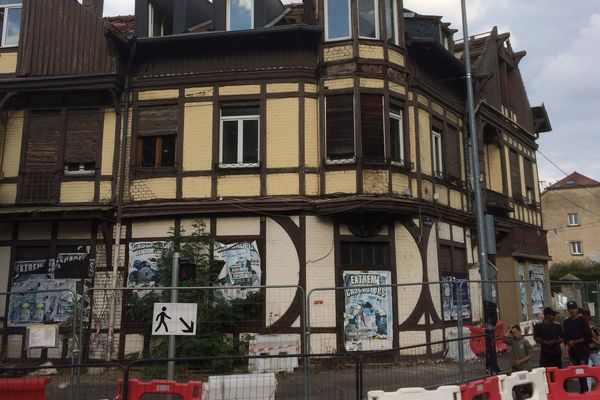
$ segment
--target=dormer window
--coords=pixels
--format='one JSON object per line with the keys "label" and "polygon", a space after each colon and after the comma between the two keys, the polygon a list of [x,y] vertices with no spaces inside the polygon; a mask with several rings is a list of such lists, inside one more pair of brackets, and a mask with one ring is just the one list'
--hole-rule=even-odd
{"label": "dormer window", "polygon": [[358,17],[359,37],[377,39],[379,38],[378,0],[358,0]]}
{"label": "dormer window", "polygon": [[11,47],[18,46],[20,31],[22,2],[18,0],[0,0],[0,13],[1,35],[1,41],[0,43],[1,47]]}
{"label": "dormer window", "polygon": [[173,33],[172,20],[169,16],[167,12],[163,9],[156,3],[152,1],[148,1],[148,37],[159,37],[167,35],[171,35]]}
{"label": "dormer window", "polygon": [[227,0],[227,30],[230,31],[252,29],[254,25],[254,4],[253,0]]}
{"label": "dormer window", "polygon": [[350,0],[326,0],[325,5],[325,15],[327,23],[325,27],[326,39],[327,41],[348,39],[351,37],[350,32]]}

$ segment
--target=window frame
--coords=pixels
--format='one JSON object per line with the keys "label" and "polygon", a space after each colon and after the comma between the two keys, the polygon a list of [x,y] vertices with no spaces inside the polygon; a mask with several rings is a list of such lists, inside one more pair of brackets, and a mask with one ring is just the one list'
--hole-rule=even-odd
{"label": "window frame", "polygon": [[[254,115],[244,115],[222,116],[222,110],[228,106],[226,105],[221,105],[219,109],[219,168],[233,169],[238,168],[255,168],[260,167],[261,158],[261,154],[260,150],[261,146],[260,106],[258,105],[253,107],[259,107],[259,113]],[[223,163],[223,126],[226,121],[237,121],[237,163]],[[243,153],[244,121],[257,121],[258,130],[257,133],[257,163],[244,163],[243,160],[244,155]]]}
{"label": "window frame", "polygon": [[[579,226],[581,225],[579,215],[578,213],[568,213],[567,220],[567,226],[571,227],[575,226]],[[571,218],[573,215],[574,219],[573,217],[574,222],[571,222]]]}
{"label": "window frame", "polygon": [[148,37],[160,37],[164,36],[164,16],[161,18],[160,33],[159,35],[155,35],[154,32],[154,26],[155,8],[154,4],[150,1],[148,3]]}
{"label": "window frame", "polygon": [[[150,135],[137,136],[137,144],[136,167],[139,172],[154,171],[171,171],[176,168],[177,160],[177,133],[172,134]],[[162,143],[164,137],[174,137],[173,150],[173,165],[166,166],[162,166]],[[155,139],[155,145],[154,166],[148,167],[142,165],[143,159],[143,153],[144,149],[143,142],[146,139]]]}
{"label": "window frame", "polygon": [[[232,31],[231,28],[231,12],[232,8],[231,3],[232,0],[226,0],[225,4],[226,10],[225,9],[226,17],[226,31]],[[243,30],[254,29],[255,7],[255,2],[252,0],[252,4],[250,16],[250,26],[249,28],[241,29],[237,29],[234,31]]]}
{"label": "window frame", "polygon": [[333,96],[337,96],[339,94],[334,94],[329,96],[325,96],[324,99],[325,104],[324,105],[325,113],[324,111],[325,151],[325,165],[351,164],[355,163],[357,159],[356,152],[357,148],[356,143],[356,121],[354,115],[356,108],[356,96],[353,94],[346,94],[352,96],[352,111],[353,139],[352,141],[353,145],[353,157],[349,158],[335,158],[333,159],[329,158],[329,149],[327,144],[328,142],[327,138],[328,134],[327,129],[327,104],[329,97]]}
{"label": "window frame", "polygon": [[330,42],[338,41],[347,40],[352,38],[352,19],[351,15],[352,7],[350,0],[346,0],[348,11],[348,36],[343,36],[332,38],[328,35],[330,34],[329,27],[329,4],[330,0],[324,0],[324,9],[325,41]]}
{"label": "window frame", "polygon": [[[403,122],[404,124],[404,116],[403,118],[404,111],[402,107],[398,107],[400,112],[399,114],[392,112],[392,107],[390,104],[388,115],[390,129],[389,135],[390,145],[390,164],[397,166],[406,166],[406,156],[404,139],[405,139]],[[392,145],[392,135],[395,135],[398,134],[399,152],[401,158],[397,160],[393,157],[394,148]],[[398,124],[399,132],[393,132],[391,126],[391,119],[397,120]]]}
{"label": "window frame", "polygon": [[[580,256],[584,254],[583,251],[582,241],[570,241],[570,247],[571,255],[578,256]],[[577,248],[578,246],[578,250]]]}
{"label": "window frame", "polygon": [[[6,44],[6,34],[8,27],[7,21],[9,14],[9,10],[20,9],[22,10],[22,2],[18,3],[15,3],[3,5],[0,5],[0,9],[4,9],[5,11],[3,16],[1,38],[0,44],[0,48],[13,48],[18,47],[18,40],[16,44]],[[21,29],[21,20],[19,23],[19,39],[20,41]],[[21,16],[22,18],[22,13]]]}
{"label": "window frame", "polygon": [[[399,33],[398,13],[397,0],[386,0],[385,5],[386,10],[385,14],[386,22],[386,36],[385,40],[389,43],[390,42],[396,46],[400,46]],[[387,26],[388,22],[387,18],[388,14],[387,11],[388,7],[388,2],[392,4],[391,11],[391,17],[390,19],[393,25],[392,28],[392,37],[390,38],[387,37],[388,33],[387,30],[389,27]]]}
{"label": "window frame", "polygon": [[[356,19],[357,23],[358,35],[359,39],[379,40],[381,35],[380,31],[381,27],[381,23],[379,13],[379,0],[356,0]],[[375,37],[367,36],[360,36],[360,1],[371,1],[374,5],[375,27],[374,32],[375,30]]]}
{"label": "window frame", "polygon": [[432,127],[431,132],[432,161],[432,174],[434,177],[442,179],[444,170],[443,167],[442,131],[435,127]]}

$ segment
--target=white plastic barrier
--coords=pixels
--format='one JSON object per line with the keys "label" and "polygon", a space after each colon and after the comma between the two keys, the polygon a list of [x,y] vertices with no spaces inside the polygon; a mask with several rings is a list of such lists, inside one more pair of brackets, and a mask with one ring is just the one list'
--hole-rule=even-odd
{"label": "white plastic barrier", "polygon": [[204,384],[202,398],[206,400],[274,400],[277,383],[274,373],[265,373],[263,374],[251,374],[239,375],[217,376],[210,376],[208,380],[208,384]]}
{"label": "white plastic barrier", "polygon": [[527,371],[523,371],[513,372],[510,376],[504,375],[498,375],[501,398],[503,400],[513,400],[513,388],[517,386],[531,384],[533,391],[533,395],[527,399],[536,400],[548,400],[548,385],[546,379],[546,368],[536,368],[529,372]]}
{"label": "white plastic barrier", "polygon": [[446,329],[446,338],[451,341],[448,344],[448,351],[445,357],[454,361],[459,361],[459,356],[458,354],[459,350],[459,346],[462,345],[463,349],[464,360],[467,361],[476,359],[477,357],[471,348],[469,339],[471,334],[469,329],[465,327],[462,328],[463,330],[462,336],[463,338],[462,342],[457,341],[458,335],[458,327],[453,327]]}
{"label": "white plastic barrier", "polygon": [[[253,356],[266,354],[269,355],[296,354],[300,354],[300,335],[296,334],[279,334],[275,335],[256,335],[253,339],[249,341],[249,354]],[[272,372],[276,373],[281,372],[285,372],[292,373],[299,365],[297,356],[287,358],[255,358],[249,359],[249,372],[254,373]]]}
{"label": "white plastic barrier", "polygon": [[435,390],[426,390],[422,388],[402,388],[394,392],[374,391],[368,391],[368,400],[461,400],[461,392],[459,386],[442,386]]}

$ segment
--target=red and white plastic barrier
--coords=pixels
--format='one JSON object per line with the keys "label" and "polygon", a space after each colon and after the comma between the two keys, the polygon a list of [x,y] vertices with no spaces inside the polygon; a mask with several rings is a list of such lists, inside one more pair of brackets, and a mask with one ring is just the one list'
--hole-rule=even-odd
{"label": "red and white plastic barrier", "polygon": [[485,398],[487,400],[502,400],[501,397],[499,384],[497,375],[485,379],[471,382],[466,385],[460,385],[462,400],[469,400]]}
{"label": "red and white plastic barrier", "polygon": [[[147,382],[142,382],[135,379],[130,379],[128,387],[128,400],[141,400],[143,396],[150,394],[158,394],[162,395],[169,394],[178,395],[185,400],[201,400],[203,383],[199,381],[191,381],[187,383],[178,383],[174,381],[166,380],[155,380]],[[121,378],[117,384],[117,392],[114,400],[122,400],[122,391],[123,381]]]}
{"label": "red and white plastic barrier", "polygon": [[546,368],[537,368],[530,371],[520,371],[514,372],[510,375],[497,375],[500,389],[501,400],[513,400],[513,389],[518,386],[530,384],[533,390],[532,395],[527,399],[534,400],[548,400],[548,385],[546,381]]}
{"label": "red and white plastic barrier", "polygon": [[5,400],[46,400],[46,394],[45,389],[50,380],[49,378],[41,377],[36,377],[34,378],[4,378],[0,379],[0,399]]}
{"label": "red and white plastic barrier", "polygon": [[[548,400],[568,400],[572,399],[579,400],[596,400],[600,399],[600,389],[597,387],[600,386],[600,366],[595,367],[583,366],[573,366],[565,369],[551,368],[546,368],[546,376],[549,392]],[[565,385],[566,381],[572,379],[587,378],[589,377],[594,378],[597,386],[595,390],[591,390],[585,393],[577,393],[567,392],[565,389]]]}

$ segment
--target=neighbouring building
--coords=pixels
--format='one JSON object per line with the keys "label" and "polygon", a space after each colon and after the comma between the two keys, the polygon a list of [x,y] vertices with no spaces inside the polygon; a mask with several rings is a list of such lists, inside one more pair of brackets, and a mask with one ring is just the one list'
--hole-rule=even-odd
{"label": "neighbouring building", "polygon": [[[230,283],[299,286],[285,294],[268,288],[261,318],[245,332],[299,335],[306,328],[302,315],[303,293],[309,293],[310,350],[316,352],[375,350],[442,340],[447,327],[456,326],[456,295],[465,299],[464,319],[481,320],[481,299],[476,285],[463,293],[447,293],[438,284],[394,287],[378,291],[310,291],[324,288],[479,279],[466,129],[463,48],[441,17],[421,15],[405,9],[401,0],[314,1],[285,5],[276,0],[136,0],[134,17],[101,18],[102,1],[24,0],[19,2],[20,38],[8,37],[0,52],[0,171],[0,287],[4,290],[55,285],[77,288],[146,284],[154,278],[152,243],[168,240],[170,228],[190,229],[195,220],[203,219],[221,257],[241,261],[223,273]],[[536,160],[537,136],[551,129],[544,107],[530,107],[518,67],[525,53],[512,51],[508,34],[490,33],[472,38],[479,143],[487,212],[495,221],[497,248],[491,258],[498,268],[498,279],[547,281],[548,250],[542,224]],[[548,287],[519,282],[498,286],[501,318],[511,321],[531,319],[541,311]],[[109,345],[114,358],[142,349],[139,328],[118,317],[113,341],[106,318],[87,321],[95,345],[86,355],[104,357]],[[23,326],[34,317],[2,303],[2,348],[9,358],[27,357]],[[106,315],[107,297],[93,296],[91,315]],[[68,342],[60,350],[36,352],[39,357],[66,357]],[[424,351],[439,352],[442,346],[431,346]]]}
{"label": "neighbouring building", "polygon": [[577,172],[573,173],[548,187],[542,194],[544,228],[548,233],[548,245],[550,254],[554,263],[590,259],[600,263],[600,183]]}

